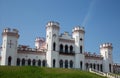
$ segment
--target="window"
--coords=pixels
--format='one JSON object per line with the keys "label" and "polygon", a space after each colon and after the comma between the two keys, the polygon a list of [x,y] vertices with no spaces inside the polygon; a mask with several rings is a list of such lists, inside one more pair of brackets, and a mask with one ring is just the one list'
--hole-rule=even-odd
{"label": "window", "polygon": [[25,64],[25,59],[23,57],[22,62],[22,66],[26,65]]}
{"label": "window", "polygon": [[54,41],[53,46],[53,51],[55,51],[56,47],[56,43]]}
{"label": "window", "polygon": [[54,58],[53,60],[53,67],[55,67],[55,62],[56,62]]}
{"label": "window", "polygon": [[90,67],[92,70],[92,64],[91,62]]}
{"label": "window", "polygon": [[46,65],[46,61],[44,59],[42,62],[42,66],[45,67]]}
{"label": "window", "polygon": [[86,70],[88,70],[88,63],[86,63]]}
{"label": "window", "polygon": [[65,60],[65,68],[68,68],[68,60]]}
{"label": "window", "polygon": [[60,44],[60,52],[63,52],[63,46],[64,45]]}
{"label": "window", "polygon": [[97,64],[97,69],[99,72],[99,64]]}
{"label": "window", "polygon": [[103,71],[103,67],[101,63],[100,68],[101,73]]}
{"label": "window", "polygon": [[10,55],[8,58],[8,65],[11,66],[11,61],[12,59]]}
{"label": "window", "polygon": [[111,64],[109,64],[109,72],[111,72]]}
{"label": "window", "polygon": [[82,69],[82,64],[83,64],[81,60],[80,65],[80,69]]}
{"label": "window", "polygon": [[32,65],[31,64],[31,60],[29,58],[28,60],[28,66]]}
{"label": "window", "polygon": [[20,60],[21,59],[17,58],[17,64],[16,62],[17,66],[20,66]]}
{"label": "window", "polygon": [[96,69],[96,64],[93,64],[93,68]]}
{"label": "window", "polygon": [[35,59],[33,59],[32,64],[34,67],[36,63]]}
{"label": "window", "polygon": [[70,68],[73,68],[73,61],[71,59],[70,64]]}
{"label": "window", "polygon": [[73,53],[73,46],[71,44],[70,49],[70,53]]}
{"label": "window", "polygon": [[80,46],[80,53],[82,53],[82,46]]}
{"label": "window", "polygon": [[38,60],[38,66],[41,66],[41,60]]}
{"label": "window", "polygon": [[65,45],[65,53],[68,53],[68,45]]}
{"label": "window", "polygon": [[63,68],[63,60],[60,60],[59,65],[60,63],[60,68]]}

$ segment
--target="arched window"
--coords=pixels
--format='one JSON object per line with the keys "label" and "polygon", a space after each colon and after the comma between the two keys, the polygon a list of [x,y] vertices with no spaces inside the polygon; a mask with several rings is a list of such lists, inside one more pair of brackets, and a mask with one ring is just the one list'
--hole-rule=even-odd
{"label": "arched window", "polygon": [[56,43],[54,41],[53,46],[53,51],[57,50],[56,49]]}
{"label": "arched window", "polygon": [[100,67],[100,71],[103,72],[103,65],[101,63]]}
{"label": "arched window", "polygon": [[82,53],[82,46],[80,46],[80,53]]}
{"label": "arched window", "polygon": [[38,66],[41,66],[41,60],[38,60]]}
{"label": "arched window", "polygon": [[60,62],[59,60],[60,68],[63,68],[63,60],[60,60]]}
{"label": "arched window", "polygon": [[42,66],[45,67],[46,65],[46,61],[44,59],[42,62]]}
{"label": "arched window", "polygon": [[73,46],[71,44],[70,49],[70,53],[73,53]]}
{"label": "arched window", "polygon": [[93,64],[93,68],[96,69],[96,64]]}
{"label": "arched window", "polygon": [[99,72],[99,64],[97,64],[97,69]]}
{"label": "arched window", "polygon": [[92,64],[91,62],[90,67],[92,70]]}
{"label": "arched window", "polygon": [[32,64],[34,67],[36,63],[35,59],[33,59]]}
{"label": "arched window", "polygon": [[10,55],[8,58],[8,65],[11,66],[12,57]]}
{"label": "arched window", "polygon": [[65,45],[65,53],[68,53],[68,45]]}
{"label": "arched window", "polygon": [[29,58],[28,60],[28,66],[32,65],[31,64],[31,60]]}
{"label": "arched window", "polygon": [[80,69],[82,69],[82,65],[83,65],[82,61],[80,61]]}
{"label": "arched window", "polygon": [[109,72],[111,72],[111,64],[109,64]]}
{"label": "arched window", "polygon": [[25,59],[23,57],[22,62],[22,66],[25,66]]}
{"label": "arched window", "polygon": [[68,60],[65,60],[65,68],[68,68]]}
{"label": "arched window", "polygon": [[63,46],[64,45],[60,44],[60,52],[63,52]]}
{"label": "arched window", "polygon": [[20,66],[20,58],[17,58],[17,64],[16,62],[17,66]]}
{"label": "arched window", "polygon": [[53,59],[53,67],[55,67],[55,63],[56,63],[55,59]]}
{"label": "arched window", "polygon": [[70,68],[73,68],[73,61],[71,59],[70,64]]}

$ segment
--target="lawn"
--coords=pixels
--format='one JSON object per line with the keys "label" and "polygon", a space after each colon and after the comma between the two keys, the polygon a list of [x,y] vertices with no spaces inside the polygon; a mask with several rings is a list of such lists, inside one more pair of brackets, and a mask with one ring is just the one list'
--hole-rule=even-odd
{"label": "lawn", "polygon": [[43,68],[39,67],[27,66],[21,67],[17,66],[19,67],[15,66],[0,66],[0,78],[106,78],[104,77],[99,76],[95,74],[94,74],[84,71],[77,70],[73,69],[69,69],[55,68]]}

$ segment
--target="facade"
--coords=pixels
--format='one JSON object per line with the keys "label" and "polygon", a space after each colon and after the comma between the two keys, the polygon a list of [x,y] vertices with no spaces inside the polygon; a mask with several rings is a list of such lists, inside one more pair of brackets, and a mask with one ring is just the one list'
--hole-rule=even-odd
{"label": "facade", "polygon": [[2,33],[2,37],[3,41],[2,43],[0,61],[0,65],[21,66],[26,66],[24,65],[32,66],[42,66],[60,68],[72,68],[84,70],[88,70],[90,68],[100,71],[105,72],[113,72],[113,65],[112,54],[112,50],[113,48],[111,43],[105,43],[100,45],[100,55],[99,55],[95,53],[91,54],[90,52],[85,52],[84,40],[85,31],[83,27],[77,26],[72,29],[72,36],[67,32],[63,33],[59,35],[60,26],[58,22],[51,21],[47,23],[46,28],[46,39],[44,38],[36,38],[35,41],[35,48],[30,48],[29,46],[23,45],[18,45],[19,33],[17,29],[14,29],[12,30],[9,28],[4,29]]}

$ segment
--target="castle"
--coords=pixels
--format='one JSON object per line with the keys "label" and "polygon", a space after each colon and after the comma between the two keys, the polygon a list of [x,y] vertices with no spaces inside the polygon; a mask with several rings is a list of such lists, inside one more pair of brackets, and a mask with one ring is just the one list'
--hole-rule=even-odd
{"label": "castle", "polygon": [[85,31],[83,27],[77,26],[72,29],[72,36],[70,35],[66,32],[60,35],[59,36],[60,24],[57,22],[51,21],[47,23],[46,28],[46,39],[42,38],[36,38],[35,41],[35,47],[37,48],[30,48],[29,46],[23,45],[18,45],[18,40],[20,36],[18,30],[16,29],[5,28],[2,33],[2,41],[3,39],[1,50],[0,61],[0,65],[19,66],[27,66],[25,65],[32,66],[41,66],[60,68],[72,68],[84,70],[88,70],[90,68],[100,71],[105,72],[113,72],[113,66],[112,51],[113,47],[111,43],[105,43],[100,45],[100,55],[99,55],[95,53],[91,54],[90,52],[85,52],[84,45],[84,40]]}

